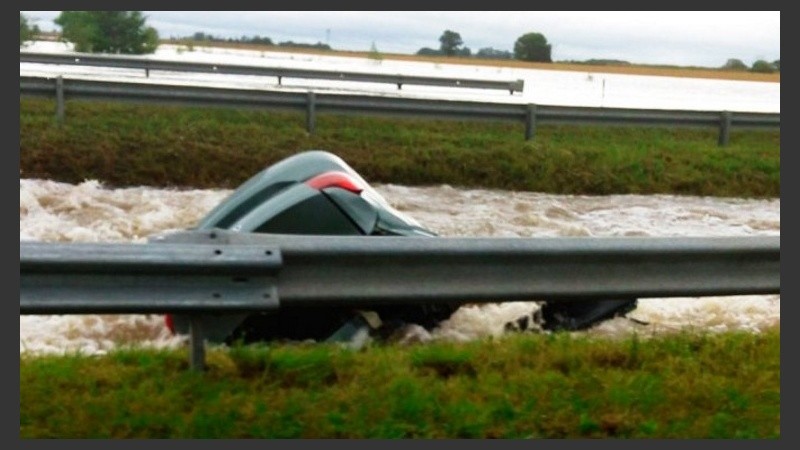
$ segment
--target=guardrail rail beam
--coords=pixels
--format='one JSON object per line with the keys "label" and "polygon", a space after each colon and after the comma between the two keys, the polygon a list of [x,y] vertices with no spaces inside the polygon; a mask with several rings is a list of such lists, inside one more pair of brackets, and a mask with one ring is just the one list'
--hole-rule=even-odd
{"label": "guardrail rail beam", "polygon": [[780,293],[780,236],[699,238],[458,238],[278,235],[197,230],[152,237],[149,244],[20,242],[20,314],[177,313],[192,315],[191,358],[193,368],[202,368],[202,343],[207,331],[202,314],[240,314],[246,312],[273,311],[281,307],[347,307],[367,309],[376,305],[406,305],[432,302],[491,303],[520,300],[558,302],[607,299]]}

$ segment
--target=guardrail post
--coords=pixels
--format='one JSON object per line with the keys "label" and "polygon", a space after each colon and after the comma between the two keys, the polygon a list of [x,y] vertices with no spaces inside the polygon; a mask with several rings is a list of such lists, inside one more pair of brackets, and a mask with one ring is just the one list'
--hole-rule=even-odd
{"label": "guardrail post", "polygon": [[190,368],[193,370],[204,371],[205,367],[205,338],[203,334],[202,321],[200,315],[193,315],[190,319],[190,353],[189,358]]}
{"label": "guardrail post", "polygon": [[307,109],[307,130],[310,134],[314,134],[315,130],[316,108],[316,101],[314,92],[308,92]]}
{"label": "guardrail post", "polygon": [[509,89],[510,95],[513,95],[515,91],[518,91],[522,93],[524,88],[524,80],[520,79],[517,80],[509,83]]}
{"label": "guardrail post", "polygon": [[526,110],[526,119],[525,136],[525,140],[532,140],[535,134],[536,124],[536,104],[528,104]]}
{"label": "guardrail post", "polygon": [[732,115],[730,111],[723,111],[720,115],[720,130],[718,142],[718,146],[727,146],[729,142],[730,128],[731,127]]}
{"label": "guardrail post", "polygon": [[146,78],[149,78],[149,74],[150,70],[147,66],[145,69],[145,72]]}
{"label": "guardrail post", "polygon": [[56,119],[59,124],[63,123],[64,119],[65,111],[64,96],[63,77],[59,75],[56,79]]}

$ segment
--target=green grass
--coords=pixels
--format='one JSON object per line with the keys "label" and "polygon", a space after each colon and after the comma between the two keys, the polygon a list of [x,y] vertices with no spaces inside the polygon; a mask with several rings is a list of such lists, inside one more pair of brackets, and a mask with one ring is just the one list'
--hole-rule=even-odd
{"label": "green grass", "polygon": [[67,101],[65,124],[55,124],[53,101],[38,99],[20,99],[20,175],[75,183],[94,178],[113,186],[143,185],[208,188],[215,187],[233,188],[268,165],[302,150],[323,149],[339,155],[372,183],[387,182],[414,185],[447,184],[458,186],[534,191],[561,194],[677,194],[732,197],[778,197],[780,193],[780,131],[733,131],[729,147],[717,147],[717,129],[574,126],[539,126],[534,141],[523,140],[523,124],[383,118],[319,114],[316,135],[307,134],[303,114],[215,108],[190,108],[73,101]]}
{"label": "green grass", "polygon": [[329,345],[264,345],[211,349],[206,373],[188,371],[186,351],[128,349],[115,351],[106,356],[20,356],[20,438],[34,438],[547,438],[780,438],[780,331],[778,327],[763,333],[685,334],[652,338],[602,339],[566,334],[511,336],[462,344],[438,343],[406,347],[376,345],[357,352]]}

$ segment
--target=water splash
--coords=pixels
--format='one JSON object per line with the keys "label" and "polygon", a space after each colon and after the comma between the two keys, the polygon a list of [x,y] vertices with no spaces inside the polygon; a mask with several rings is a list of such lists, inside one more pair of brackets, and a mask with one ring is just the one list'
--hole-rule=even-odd
{"label": "water splash", "polygon": [[[442,236],[521,237],[598,236],[725,236],[780,235],[780,199],[759,200],[661,195],[567,196],[525,192],[454,188],[450,186],[414,187],[386,184],[373,186],[394,206]],[[54,242],[144,242],[149,235],[192,227],[209,211],[229,194],[231,190],[180,190],[143,187],[110,189],[95,181],[88,181],[75,185],[47,180],[20,179],[20,239]],[[632,332],[650,335],[686,330],[722,331],[741,330],[756,332],[780,323],[780,297],[776,295],[666,299],[642,299],[631,317],[649,323],[646,327],[627,319],[609,320],[586,332],[593,335],[624,336]],[[82,316],[20,316],[20,353],[54,353],[75,352],[101,354],[119,346],[138,345],[157,347],[176,347],[184,344],[184,339],[170,336],[159,315],[86,315]],[[496,304],[466,305],[429,334],[412,327],[401,341],[410,342],[443,339],[462,341],[503,334],[504,323],[539,309],[537,302],[509,302]]]}

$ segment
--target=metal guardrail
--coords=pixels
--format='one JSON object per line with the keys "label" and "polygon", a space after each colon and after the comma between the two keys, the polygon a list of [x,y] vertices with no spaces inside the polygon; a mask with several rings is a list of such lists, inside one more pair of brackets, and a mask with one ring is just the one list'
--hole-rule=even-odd
{"label": "metal guardrail", "polygon": [[316,128],[316,116],[318,112],[329,113],[378,114],[395,116],[426,117],[441,119],[510,121],[524,123],[526,141],[534,138],[537,125],[553,123],[699,127],[719,127],[719,145],[728,145],[731,128],[754,129],[780,129],[780,114],[723,111],[659,110],[560,106],[436,100],[360,95],[343,95],[308,92],[286,92],[143,83],[132,83],[40,77],[20,77],[20,96],[56,97],[56,116],[58,121],[64,121],[66,99],[78,99],[156,103],[243,108],[267,108],[305,111],[307,130],[312,134]]}
{"label": "metal guardrail", "polygon": [[282,307],[330,306],[364,308],[380,304],[422,304],[435,301],[486,303],[523,300],[560,302],[599,299],[756,294],[780,293],[780,237],[660,238],[433,238],[275,235],[214,230],[181,232],[152,238],[149,244],[71,244],[20,242],[20,314],[151,313],[187,313],[195,315],[191,327],[191,356],[194,368],[202,368],[204,345],[201,314],[275,310]]}
{"label": "metal guardrail", "polygon": [[90,66],[144,70],[147,77],[151,71],[189,72],[200,73],[229,74],[277,77],[278,84],[282,84],[283,78],[313,79],[323,79],[341,81],[385,83],[395,84],[400,90],[404,84],[450,87],[508,90],[512,95],[516,92],[522,92],[524,88],[524,80],[495,80],[422,76],[393,74],[380,74],[365,72],[357,72],[250,66],[241,65],[159,60],[133,56],[105,55],[89,54],[85,53],[75,54],[28,52],[20,51],[20,62],[31,63]]}

